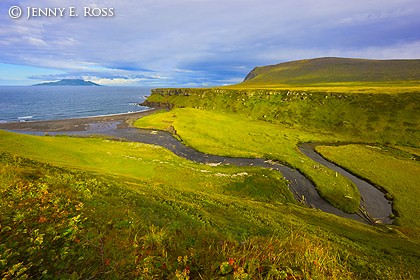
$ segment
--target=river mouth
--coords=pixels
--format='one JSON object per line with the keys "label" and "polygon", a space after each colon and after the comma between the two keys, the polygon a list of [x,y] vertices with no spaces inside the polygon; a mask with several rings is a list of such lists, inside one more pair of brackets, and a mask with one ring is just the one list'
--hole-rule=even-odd
{"label": "river mouth", "polygon": [[289,183],[289,188],[294,195],[296,200],[310,207],[319,209],[325,212],[339,216],[370,224],[374,224],[377,222],[387,224],[392,224],[393,220],[389,218],[392,213],[392,206],[380,191],[372,185],[348,172],[323,158],[315,152],[314,147],[318,144],[308,143],[301,145],[300,149],[302,153],[321,164],[342,174],[354,182],[358,188],[363,198],[361,205],[361,210],[354,214],[349,214],[329,204],[326,200],[319,196],[313,183],[297,170],[273,161],[266,160],[259,158],[237,158],[205,154],[185,145],[170,133],[165,131],[152,130],[135,128],[127,125],[125,121],[120,119],[101,119],[89,118],[82,124],[78,121],[77,127],[76,125],[73,130],[67,127],[65,130],[57,129],[50,131],[44,127],[38,131],[35,121],[28,129],[28,124],[21,128],[15,127],[11,131],[20,133],[40,135],[68,135],[84,137],[99,135],[125,141],[139,142],[161,146],[171,151],[176,155],[201,164],[213,165],[228,164],[238,166],[253,166],[267,168],[279,171]]}

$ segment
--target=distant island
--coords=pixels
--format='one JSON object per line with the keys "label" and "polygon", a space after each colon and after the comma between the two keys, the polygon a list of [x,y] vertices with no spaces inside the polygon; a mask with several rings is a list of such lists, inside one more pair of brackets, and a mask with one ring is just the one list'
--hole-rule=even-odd
{"label": "distant island", "polygon": [[36,86],[102,86],[98,84],[90,81],[86,81],[81,79],[62,79],[62,80],[54,82],[47,82],[33,85]]}

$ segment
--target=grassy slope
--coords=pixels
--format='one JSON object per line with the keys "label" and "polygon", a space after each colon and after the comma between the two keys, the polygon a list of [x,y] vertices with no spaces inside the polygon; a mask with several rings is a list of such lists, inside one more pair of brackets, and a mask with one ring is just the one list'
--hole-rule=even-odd
{"label": "grassy slope", "polygon": [[362,94],[357,91],[349,92],[347,87],[336,88],[336,92],[326,92],[324,88],[314,88],[310,90],[291,89],[241,89],[224,88],[202,89],[155,89],[147,101],[152,103],[167,104],[171,106],[196,108],[214,111],[240,114],[254,120],[262,120],[291,127],[315,130],[340,136],[340,138],[358,141],[399,144],[398,145],[420,147],[420,121],[418,117],[420,110],[420,88],[418,87],[409,92],[405,92],[405,87],[384,87],[381,92],[371,92],[361,87]]}
{"label": "grassy slope", "polygon": [[182,109],[175,109],[171,111],[142,118],[135,122],[136,126],[171,130],[172,127],[186,144],[206,153],[240,157],[256,157],[272,159],[286,163],[304,172],[317,186],[320,193],[333,204],[350,212],[357,210],[360,202],[360,196],[356,188],[344,177],[337,177],[336,173],[319,165],[299,152],[296,146],[300,142],[306,142],[311,140],[322,141],[331,141],[335,139],[333,135],[329,135],[286,127],[261,121],[256,121],[245,119],[234,114],[219,113],[187,108]]}
{"label": "grassy slope", "polygon": [[412,155],[416,155],[414,156],[420,157],[420,148],[408,147],[404,147],[396,146],[393,148],[399,149],[403,151],[405,151],[412,154]]}
{"label": "grassy slope", "polygon": [[[231,176],[245,170],[233,167],[224,167],[216,168],[204,165],[199,165],[175,156],[171,152],[159,147],[140,143],[114,142],[104,139],[87,138],[51,137],[19,136],[5,132],[0,131],[2,150],[27,156],[33,159],[59,165],[80,168],[84,170],[103,173],[131,178],[140,178],[154,182],[154,185],[164,184],[165,186],[181,189],[194,187],[194,191],[198,193],[206,191],[211,187],[213,191],[223,193],[227,189],[219,187],[232,181]],[[293,201],[285,184],[281,182],[282,188],[287,190],[282,191],[286,201]],[[273,198],[280,194],[276,191]]]}
{"label": "grassy slope", "polygon": [[358,145],[348,145],[339,147],[323,146],[319,146],[315,149],[323,155],[323,156],[368,179],[375,184],[384,188],[394,197],[394,206],[398,213],[397,223],[406,227],[415,227],[420,228],[420,211],[417,198],[420,194],[420,183],[418,179],[420,174],[420,164],[414,161],[410,158],[410,154],[406,154],[402,152],[398,152],[388,147],[383,148]]}
{"label": "grassy slope", "polygon": [[[116,142],[100,139],[82,139],[62,137],[39,137],[0,132],[1,165],[0,196],[1,217],[0,272],[7,277],[30,275],[38,278],[42,273],[59,278],[132,278],[141,275],[145,279],[170,277],[180,279],[184,276],[211,278],[224,275],[231,276],[243,272],[257,278],[270,276],[277,279],[288,274],[323,279],[415,277],[420,272],[417,267],[420,245],[403,238],[391,228],[371,227],[330,215],[290,204],[291,197],[283,181],[274,173],[254,168],[212,167],[190,163],[162,149],[147,145]],[[38,160],[33,161],[9,155],[9,153]],[[48,162],[65,168],[59,168],[39,162]],[[246,171],[246,176],[228,176]],[[404,253],[404,262],[398,257]]]}
{"label": "grassy slope", "polygon": [[318,58],[313,59],[293,61],[279,64],[261,67],[257,67],[248,74],[243,84],[244,86],[286,84],[303,86],[301,85],[339,83],[357,83],[361,82],[376,83],[384,83],[405,82],[417,84],[420,80],[420,60],[374,60],[358,59],[336,58]]}

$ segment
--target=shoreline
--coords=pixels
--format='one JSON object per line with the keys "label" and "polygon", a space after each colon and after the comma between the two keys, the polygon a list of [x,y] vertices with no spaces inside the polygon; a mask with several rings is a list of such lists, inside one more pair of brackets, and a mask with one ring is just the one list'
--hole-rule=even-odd
{"label": "shoreline", "polygon": [[115,123],[120,128],[129,127],[131,123],[141,117],[149,115],[157,111],[157,108],[151,108],[144,111],[106,115],[94,116],[87,117],[52,120],[25,121],[23,122],[10,122],[0,123],[0,129],[11,130],[36,131],[53,132],[83,131],[87,131],[91,126],[95,125],[99,126],[103,123]]}

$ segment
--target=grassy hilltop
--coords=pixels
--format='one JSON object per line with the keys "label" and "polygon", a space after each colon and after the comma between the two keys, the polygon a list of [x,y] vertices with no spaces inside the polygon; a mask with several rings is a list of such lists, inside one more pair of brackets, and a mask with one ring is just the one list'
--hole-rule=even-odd
{"label": "grassy hilltop", "polygon": [[[344,177],[313,161],[299,151],[298,144],[304,142],[350,142],[354,144],[341,146],[317,146],[317,152],[381,187],[393,201],[396,217],[395,224],[371,226],[305,207],[296,202],[283,177],[276,171],[253,167],[215,166],[193,163],[157,146],[96,138],[30,136],[0,131],[0,274],[4,279],[46,278],[51,279],[420,279],[420,213],[416,199],[420,194],[419,176],[420,136],[420,91],[418,61],[380,62],[383,73],[395,71],[404,62],[414,67],[384,83],[373,72],[369,80],[362,80],[352,75],[376,61],[332,59],[315,60],[330,69],[312,73],[308,70],[280,71],[285,79],[267,73],[277,67],[258,68],[252,71],[244,83],[230,87],[199,89],[154,89],[146,104],[172,108],[137,120],[136,126],[170,131],[184,143],[206,153],[240,157],[261,157],[282,162],[299,170],[314,182],[320,194],[334,205],[348,212],[355,212],[360,202],[360,197],[354,185]],[[336,62],[360,65],[346,70],[350,81],[339,80],[346,72],[333,68]],[[338,78],[322,80],[327,72]],[[290,62],[292,66],[312,62]]]}
{"label": "grassy hilltop", "polygon": [[315,85],[345,83],[365,83],[383,85],[389,83],[395,83],[418,84],[420,80],[420,60],[378,60],[356,59],[325,57],[327,58],[320,58],[294,61],[273,65],[254,68],[246,77],[242,85],[250,86],[259,85],[263,86],[276,85]]}

